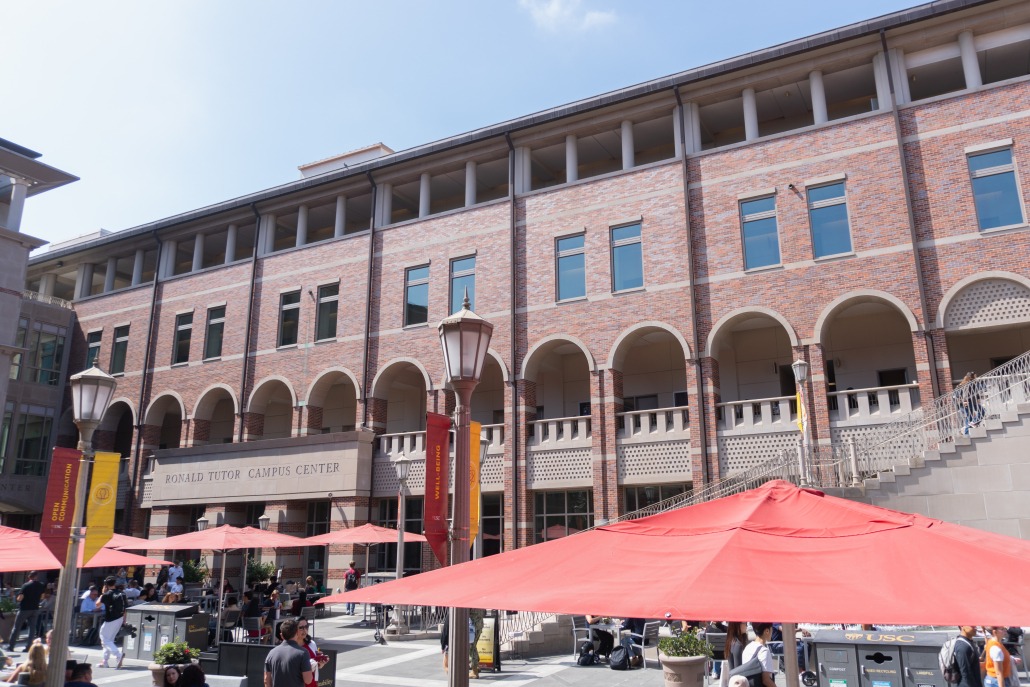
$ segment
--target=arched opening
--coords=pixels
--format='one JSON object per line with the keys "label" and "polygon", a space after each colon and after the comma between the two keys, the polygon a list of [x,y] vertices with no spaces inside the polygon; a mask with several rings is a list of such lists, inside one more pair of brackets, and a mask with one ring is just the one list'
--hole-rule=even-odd
{"label": "arched opening", "polygon": [[524,378],[535,383],[535,404],[537,420],[545,419],[589,416],[591,412],[590,403],[591,394],[590,373],[594,368],[593,359],[582,345],[570,339],[555,338],[539,344],[530,351],[524,363]]}
{"label": "arched opening", "polygon": [[[357,400],[357,391],[352,376],[340,370],[333,370],[324,373],[316,379],[309,392],[307,402],[309,417],[312,421],[317,420],[317,426],[309,425],[309,431],[328,433],[354,431],[356,424]],[[315,417],[316,409],[321,411],[320,418]]]}
{"label": "arched opening", "polygon": [[967,283],[946,296],[942,304],[943,322],[953,385],[958,385],[963,375],[969,371],[981,375],[1030,350],[1030,286],[1021,279],[990,276]]}
{"label": "arched opening", "polygon": [[183,411],[180,399],[171,394],[164,394],[150,404],[144,425],[157,430],[151,429],[147,438],[150,442],[156,441],[156,449],[172,449],[181,447]]}
{"label": "arched opening", "polygon": [[232,443],[234,439],[237,403],[232,391],[219,385],[206,390],[198,401],[193,417],[194,431],[193,442],[194,446],[213,444]]}
{"label": "arched opening", "polygon": [[247,434],[248,440],[257,439],[265,439],[288,438],[292,436],[293,422],[294,394],[285,381],[273,378],[262,381],[252,394],[248,413],[252,417],[248,421]]}
{"label": "arched opening", "polygon": [[471,419],[484,425],[496,425],[504,423],[504,410],[506,406],[504,372],[496,359],[491,356],[487,356],[480,381],[472,395],[471,402]]}
{"label": "arched opening", "polygon": [[720,323],[712,333],[710,350],[718,365],[720,395],[723,402],[776,398],[795,395],[795,384],[791,364],[793,360],[792,335],[779,320],[764,312],[748,310]]}
{"label": "arched opening", "polygon": [[124,401],[116,401],[109,406],[100,424],[94,434],[93,441],[94,447],[99,450],[116,452],[126,459],[131,453],[132,449],[134,414],[130,405]]}
{"label": "arched opening", "polygon": [[687,406],[687,394],[686,363],[689,353],[685,346],[685,342],[670,329],[655,325],[644,325],[623,334],[612,352],[611,367],[622,374],[624,411],[628,412]]}
{"label": "arched opening", "polygon": [[381,370],[373,384],[373,396],[380,406],[385,406],[385,422],[387,434],[395,434],[421,431],[425,429],[425,423],[427,392],[427,382],[425,370],[413,361],[401,360],[391,363]]}

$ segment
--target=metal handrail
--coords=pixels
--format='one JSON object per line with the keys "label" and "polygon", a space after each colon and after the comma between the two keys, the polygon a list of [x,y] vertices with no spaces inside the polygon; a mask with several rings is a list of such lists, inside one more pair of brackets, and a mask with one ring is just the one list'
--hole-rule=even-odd
{"label": "metal handrail", "polygon": [[26,290],[22,292],[22,299],[34,301],[67,309],[72,309],[71,302],[54,296],[46,295],[34,291]]}

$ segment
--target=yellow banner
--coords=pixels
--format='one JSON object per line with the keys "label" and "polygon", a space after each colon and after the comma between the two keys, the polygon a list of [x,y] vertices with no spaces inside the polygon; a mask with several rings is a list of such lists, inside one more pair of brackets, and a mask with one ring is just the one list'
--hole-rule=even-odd
{"label": "yellow banner", "polygon": [[469,541],[470,545],[474,543],[479,531],[480,521],[480,472],[481,426],[480,422],[470,422],[470,520]]}
{"label": "yellow banner", "polygon": [[87,504],[86,535],[82,560],[85,564],[112,538],[116,503],[119,467],[121,459],[120,454],[108,452],[95,452],[94,460]]}

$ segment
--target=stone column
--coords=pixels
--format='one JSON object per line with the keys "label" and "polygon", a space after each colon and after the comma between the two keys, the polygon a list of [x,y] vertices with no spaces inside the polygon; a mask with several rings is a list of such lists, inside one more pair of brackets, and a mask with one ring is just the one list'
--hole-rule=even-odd
{"label": "stone column", "polygon": [[566,136],[565,145],[566,169],[566,182],[573,182],[578,181],[578,140],[576,134],[570,134]]}
{"label": "stone column", "polygon": [[745,140],[750,141],[759,138],[759,131],[756,96],[754,88],[745,88],[742,92],[743,109],[745,128]]}
{"label": "stone column", "polygon": [[418,215],[420,219],[426,217],[430,214],[431,200],[431,175],[427,172],[423,172],[420,177],[419,192],[419,208]]}
{"label": "stone column", "polygon": [[[912,380],[919,384],[919,401],[921,406],[926,406],[932,403],[935,397],[933,381],[931,377],[930,355],[932,349],[931,345],[932,333],[929,338],[924,332],[912,332],[912,340],[913,350],[916,366],[916,378]],[[943,391],[951,391],[951,384],[940,385],[938,379],[938,386]],[[941,357],[939,352],[937,358]]]}
{"label": "stone column", "polygon": [[12,186],[9,198],[9,205],[6,215],[6,228],[11,231],[15,232],[19,232],[23,214],[25,199],[27,194],[28,182],[22,179],[14,177],[9,177]]}
{"label": "stone column", "polygon": [[814,70],[809,74],[811,100],[812,101],[814,124],[822,124],[828,121],[827,105],[822,71]]}
{"label": "stone column", "polygon": [[193,253],[191,271],[195,272],[201,270],[203,266],[204,236],[202,233],[198,233],[194,238]]}
{"label": "stone column", "polygon": [[376,434],[381,435],[386,433],[387,423],[388,400],[384,398],[368,397],[366,398],[368,421],[368,428]]}
{"label": "stone column", "polygon": [[961,32],[958,36],[958,41],[966,88],[969,89],[979,88],[982,84],[982,77],[976,51],[974,37],[972,31],[968,30]]}
{"label": "stone column", "polygon": [[78,266],[76,278],[75,297],[80,298],[88,297],[91,293],[93,273],[93,263],[83,263]]}
{"label": "stone column", "polygon": [[912,101],[908,86],[907,69],[904,52],[901,48],[892,48],[890,51],[890,66],[892,73],[895,91],[895,97],[899,106],[906,104]]}
{"label": "stone column", "polygon": [[44,273],[41,277],[39,289],[39,294],[47,296],[53,296],[56,285],[57,275],[54,273]]}
{"label": "stone column", "polygon": [[162,242],[161,256],[162,260],[159,266],[159,275],[162,277],[171,277],[174,273],[178,245],[177,241],[169,239]]}
{"label": "stone column", "polygon": [[701,134],[701,121],[699,109],[699,105],[695,102],[689,102],[685,104],[683,114],[685,118],[684,127],[686,134],[685,149],[688,154],[702,151]]}
{"label": "stone column", "polygon": [[521,147],[516,149],[516,163],[515,167],[516,175],[516,193],[526,193],[532,190],[531,151],[528,147]]}
{"label": "stone column", "polygon": [[115,257],[112,256],[107,258],[105,273],[105,278],[103,290],[106,293],[114,290],[114,286],[117,260]]}
{"label": "stone column", "polygon": [[229,225],[227,229],[224,260],[224,264],[229,264],[235,261],[236,257],[236,247],[238,230],[238,226],[234,223]]}
{"label": "stone column", "polygon": [[136,286],[141,283],[144,263],[145,253],[144,249],[141,248],[136,250],[134,257],[133,270],[131,280],[131,285]]}
{"label": "stone column", "polygon": [[891,98],[888,73],[886,61],[883,53],[877,53],[873,59],[873,66],[878,110],[882,111],[891,109]]}
{"label": "stone column", "polygon": [[470,207],[476,204],[477,200],[477,163],[471,160],[466,162],[465,171],[465,207]]}
{"label": "stone column", "polygon": [[[303,538],[306,534],[307,510],[307,500],[300,501],[266,501],[264,513],[270,517],[269,531]],[[292,579],[301,583],[306,575],[306,547],[296,547],[298,548],[262,549],[262,560],[276,560],[276,567],[283,567],[283,579]]]}
{"label": "stone column", "polygon": [[384,226],[389,225],[392,221],[393,188],[392,184],[386,183],[379,186],[380,210],[380,217],[379,226]]}
{"label": "stone column", "polygon": [[296,230],[295,245],[297,247],[304,246],[307,242],[308,220],[308,205],[300,205],[298,209],[297,226]]}
{"label": "stone column", "polygon": [[[962,376],[962,371],[952,371],[950,363],[950,354],[944,330],[936,329],[930,332],[933,349],[935,354],[939,389],[942,396],[949,393],[954,389],[953,379]],[[925,398],[922,402],[928,402]]]}
{"label": "stone column", "polygon": [[338,238],[344,235],[346,224],[346,195],[338,195],[336,198],[336,208],[334,226],[334,237]]}
{"label": "stone column", "polygon": [[635,165],[635,151],[633,131],[633,122],[625,119],[621,124],[622,164],[622,170],[632,169]]}

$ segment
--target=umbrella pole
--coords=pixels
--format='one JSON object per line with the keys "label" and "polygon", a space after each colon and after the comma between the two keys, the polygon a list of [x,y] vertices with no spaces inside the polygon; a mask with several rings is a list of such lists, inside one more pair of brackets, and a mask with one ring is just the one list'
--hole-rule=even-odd
{"label": "umbrella pole", "polygon": [[[366,551],[364,573],[363,577],[366,581],[366,587],[367,585],[367,576],[369,572],[369,555],[371,544],[366,544]],[[363,624],[367,625],[368,617],[368,607],[367,603],[363,605]]]}
{"label": "umbrella pole", "polygon": [[799,668],[797,652],[796,623],[782,623],[781,628],[783,636],[785,670],[787,687],[798,687],[799,683]]}
{"label": "umbrella pole", "polygon": [[220,645],[221,641],[221,637],[220,633],[221,627],[221,617],[224,604],[224,598],[223,593],[225,582],[226,553],[223,549],[222,554],[221,576],[220,586],[217,592],[218,596],[216,628],[215,645]]}

